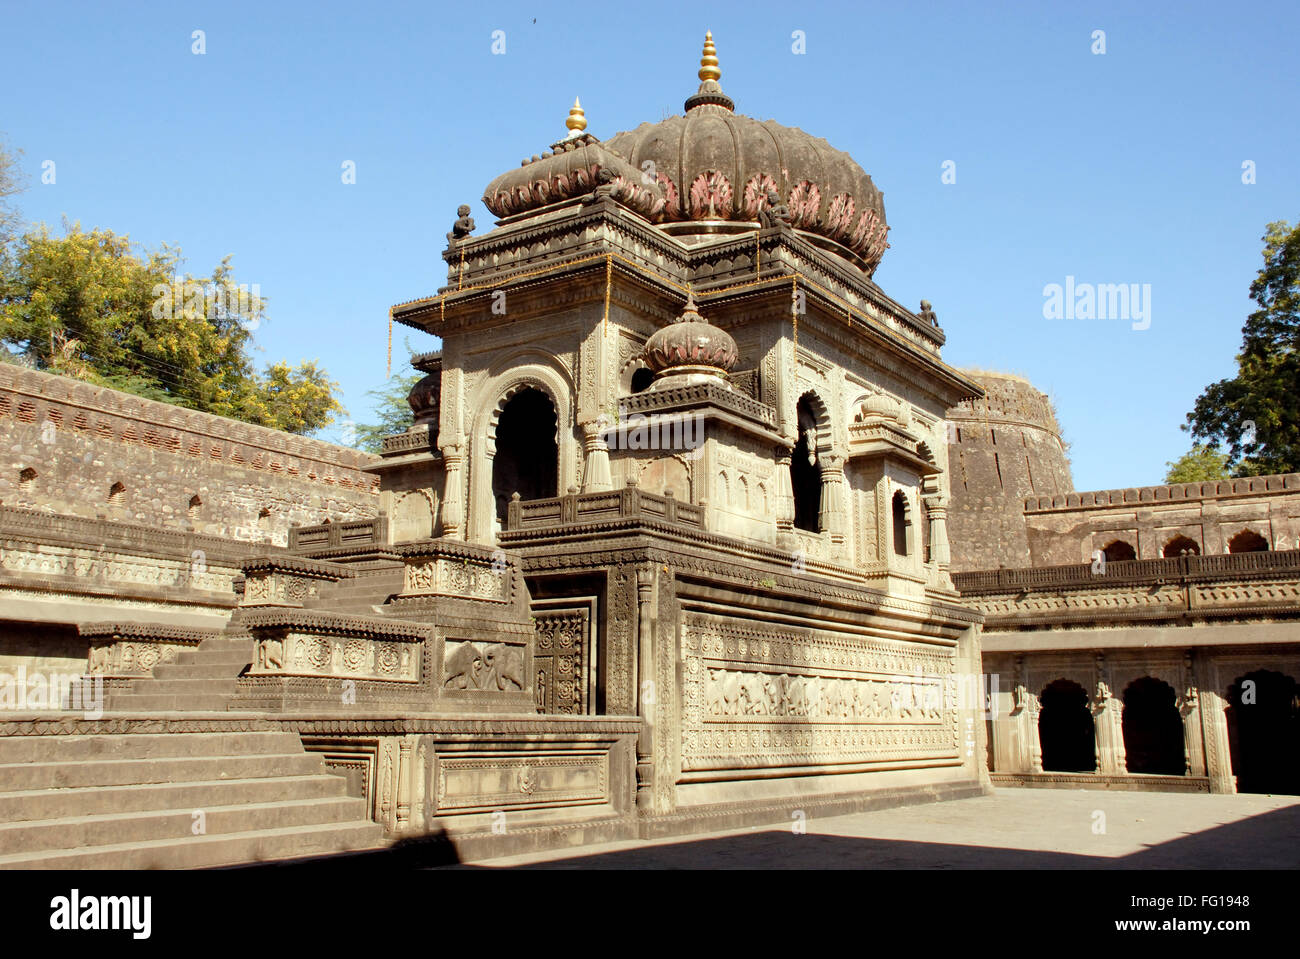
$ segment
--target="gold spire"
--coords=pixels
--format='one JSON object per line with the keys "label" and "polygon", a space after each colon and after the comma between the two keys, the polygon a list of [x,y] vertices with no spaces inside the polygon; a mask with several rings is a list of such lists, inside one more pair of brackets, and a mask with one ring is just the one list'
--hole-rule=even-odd
{"label": "gold spire", "polygon": [[716,80],[720,79],[719,63],[712,38],[711,31],[707,31],[703,49],[698,76],[701,81]]}
{"label": "gold spire", "polygon": [[575,97],[574,103],[565,122],[565,124],[569,131],[565,139],[571,139],[580,136],[585,131],[587,124],[584,111],[580,105],[579,98]]}

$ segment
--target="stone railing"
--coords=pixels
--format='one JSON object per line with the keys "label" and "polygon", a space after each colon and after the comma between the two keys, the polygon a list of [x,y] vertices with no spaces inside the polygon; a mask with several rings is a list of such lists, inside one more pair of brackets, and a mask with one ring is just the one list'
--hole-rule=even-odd
{"label": "stone railing", "polygon": [[405,432],[385,437],[382,441],[382,452],[385,457],[412,451],[431,452],[436,456],[441,455],[435,444],[437,439],[437,432],[429,426],[426,425],[412,428]]}
{"label": "stone railing", "polygon": [[387,515],[381,511],[375,518],[356,521],[328,522],[311,526],[291,527],[289,531],[289,551],[296,553],[309,553],[314,551],[367,546],[387,546],[389,536]]}
{"label": "stone railing", "polygon": [[661,390],[645,391],[620,399],[621,409],[628,414],[649,414],[663,410],[674,410],[686,407],[709,404],[734,412],[771,428],[775,428],[776,414],[774,409],[740,389],[726,389],[715,384],[706,383]]}
{"label": "stone railing", "polygon": [[1194,556],[1109,563],[1095,574],[1090,565],[959,573],[953,577],[964,599],[985,615],[985,631],[1155,623],[1186,623],[1227,618],[1269,620],[1300,614],[1300,551]]}
{"label": "stone railing", "polygon": [[514,499],[509,503],[506,531],[511,532],[550,528],[559,526],[630,520],[655,520],[688,527],[702,532],[706,529],[704,507],[680,502],[671,494],[660,495],[644,492],[633,484],[620,490],[579,493],[576,489],[561,497],[526,501]]}
{"label": "stone railing", "polygon": [[187,628],[164,624],[118,623],[88,623],[78,626],[79,635],[89,641],[88,674],[111,678],[127,678],[148,676],[156,665],[175,662],[179,652],[196,649],[203,640],[221,635],[221,630]]}
{"label": "stone railing", "polygon": [[1177,582],[1259,573],[1300,573],[1300,550],[1291,550],[1173,557],[1166,558],[1108,562],[1095,573],[1091,564],[1076,564],[1031,568],[960,572],[952,574],[955,586],[963,594],[1060,588],[1087,585],[1132,583]]}
{"label": "stone railing", "polygon": [[507,603],[511,597],[512,571],[513,563],[504,551],[476,544],[444,540],[435,540],[405,545],[398,548],[404,562],[404,586],[398,600],[420,597],[443,596]]}
{"label": "stone railing", "polygon": [[241,606],[271,605],[298,606],[319,602],[321,598],[321,586],[354,576],[354,571],[347,566],[296,556],[260,556],[245,562],[242,568],[246,579]]}
{"label": "stone railing", "polygon": [[275,677],[302,676],[363,679],[382,682],[417,683],[421,678],[422,644],[429,634],[429,626],[372,617],[282,608],[261,608],[242,613],[240,623],[254,636],[254,656],[248,672],[250,677]]}

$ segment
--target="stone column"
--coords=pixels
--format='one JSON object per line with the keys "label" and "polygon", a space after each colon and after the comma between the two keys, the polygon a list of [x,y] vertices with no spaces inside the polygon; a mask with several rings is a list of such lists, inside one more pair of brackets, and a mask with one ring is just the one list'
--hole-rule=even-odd
{"label": "stone column", "polygon": [[820,455],[822,482],[819,522],[820,529],[829,533],[832,543],[839,544],[844,543],[844,497],[843,492],[845,479],[843,469],[845,458],[836,452],[827,452]]}
{"label": "stone column", "polygon": [[1024,725],[1026,737],[1029,745],[1030,772],[1038,774],[1043,773],[1041,739],[1039,733],[1040,704],[1037,695],[1029,694],[1024,712]]}
{"label": "stone column", "polygon": [[464,517],[462,502],[462,474],[463,452],[459,443],[441,447],[445,471],[445,484],[442,511],[443,536],[452,539],[461,540],[465,538]]}
{"label": "stone column", "polygon": [[612,488],[608,448],[602,429],[604,425],[598,420],[583,425],[584,461],[582,492],[606,491]]}
{"label": "stone column", "polygon": [[1095,772],[1102,775],[1121,775],[1126,773],[1126,756],[1123,742],[1121,704],[1111,694],[1106,682],[1098,681],[1092,705],[1094,725],[1096,764]]}
{"label": "stone column", "polygon": [[652,604],[655,572],[653,567],[641,567],[636,570],[637,592],[637,668],[636,673],[638,714],[642,723],[637,743],[636,781],[637,785],[636,804],[643,815],[653,810],[654,762],[654,715],[658,697],[655,682]]}
{"label": "stone column", "polygon": [[1202,724],[1197,673],[1194,651],[1190,649],[1185,651],[1182,670],[1182,681],[1183,691],[1179,698],[1178,706],[1183,723],[1183,730],[1185,765],[1185,776],[1205,776],[1205,752],[1202,734]]}
{"label": "stone column", "polygon": [[790,471],[792,456],[792,452],[781,447],[777,449],[776,460],[774,514],[778,532],[792,533],[795,514],[792,480]]}
{"label": "stone column", "polygon": [[929,535],[931,562],[943,569],[948,569],[951,559],[946,522],[948,499],[941,494],[925,497],[929,518]]}
{"label": "stone column", "polygon": [[1210,778],[1210,792],[1232,794],[1236,792],[1235,778],[1232,773],[1229,740],[1224,700],[1216,691],[1206,689],[1200,691],[1199,702],[1206,761],[1206,775]]}

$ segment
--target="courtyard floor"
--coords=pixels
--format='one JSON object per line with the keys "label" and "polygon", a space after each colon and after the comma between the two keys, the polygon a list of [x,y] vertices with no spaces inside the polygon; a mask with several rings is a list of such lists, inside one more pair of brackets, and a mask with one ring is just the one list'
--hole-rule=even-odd
{"label": "courtyard floor", "polygon": [[1300,867],[1300,796],[1204,795],[1148,792],[999,788],[994,794],[977,798],[807,820],[804,835],[789,827],[773,826],[647,841],[627,841],[486,860],[473,865],[492,868],[625,869],[811,868],[950,869],[976,868],[1275,869]]}

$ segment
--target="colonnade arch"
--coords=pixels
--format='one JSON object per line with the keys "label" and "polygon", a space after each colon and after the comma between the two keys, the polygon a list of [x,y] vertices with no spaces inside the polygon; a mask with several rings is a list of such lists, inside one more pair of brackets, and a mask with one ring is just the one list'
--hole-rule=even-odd
{"label": "colonnade arch", "polygon": [[1038,730],[1043,771],[1080,772],[1093,772],[1096,768],[1095,735],[1093,718],[1089,709],[1088,694],[1082,686],[1068,679],[1058,679],[1045,686],[1039,696]]}
{"label": "colonnade arch", "polygon": [[1300,685],[1290,676],[1272,670],[1258,669],[1237,677],[1228,689],[1226,714],[1231,765],[1239,792],[1300,795]]}

